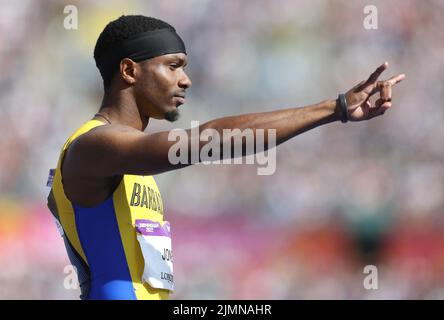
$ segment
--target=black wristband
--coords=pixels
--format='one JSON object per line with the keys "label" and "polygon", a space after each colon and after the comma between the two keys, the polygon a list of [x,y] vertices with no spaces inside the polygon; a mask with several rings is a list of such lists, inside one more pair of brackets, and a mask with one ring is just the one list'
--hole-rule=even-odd
{"label": "black wristband", "polygon": [[348,120],[347,103],[346,99],[345,94],[339,94],[337,101],[339,107],[339,111],[341,120],[342,123],[346,123]]}

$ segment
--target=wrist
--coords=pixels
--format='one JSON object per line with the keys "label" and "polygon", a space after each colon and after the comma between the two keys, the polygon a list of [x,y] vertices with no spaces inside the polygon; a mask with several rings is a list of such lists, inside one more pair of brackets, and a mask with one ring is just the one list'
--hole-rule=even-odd
{"label": "wrist", "polygon": [[336,107],[335,111],[338,115],[342,123],[344,123],[348,122],[348,111],[347,102],[345,94],[339,94],[337,99],[336,100]]}
{"label": "wrist", "polygon": [[329,110],[331,110],[332,114],[332,117],[334,121],[340,121],[341,119],[340,104],[339,106],[338,99],[334,100],[328,100],[327,103]]}

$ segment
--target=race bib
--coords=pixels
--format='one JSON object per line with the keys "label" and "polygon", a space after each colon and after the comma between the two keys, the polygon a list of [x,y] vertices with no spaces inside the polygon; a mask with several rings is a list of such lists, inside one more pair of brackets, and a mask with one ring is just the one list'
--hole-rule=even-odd
{"label": "race bib", "polygon": [[144,259],[145,264],[142,279],[142,281],[147,282],[152,288],[164,289],[174,291],[173,272],[173,259],[171,245],[171,238],[170,225],[168,221],[162,223],[143,219],[135,220],[135,225],[138,239]]}

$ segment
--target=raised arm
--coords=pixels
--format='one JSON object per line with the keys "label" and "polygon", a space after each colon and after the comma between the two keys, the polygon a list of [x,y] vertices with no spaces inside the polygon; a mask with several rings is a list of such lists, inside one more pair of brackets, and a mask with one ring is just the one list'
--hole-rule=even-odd
{"label": "raised arm", "polygon": [[[69,161],[75,165],[80,175],[91,177],[105,177],[126,174],[151,175],[185,167],[192,162],[175,164],[169,161],[169,152],[176,141],[169,139],[170,132],[163,132],[148,134],[125,126],[114,125],[100,127],[92,130],[73,143],[68,153]],[[317,104],[303,107],[286,109],[268,112],[254,113],[228,117],[213,120],[199,126],[198,130],[212,129],[222,134],[224,129],[251,129],[255,134],[257,129],[276,129],[276,146],[297,135],[321,125],[340,120],[340,108],[337,100],[328,100]],[[362,121],[381,115],[392,106],[391,97],[392,86],[403,80],[405,76],[401,74],[384,81],[377,80],[381,73],[387,68],[388,64],[384,63],[368,78],[349,90],[345,95],[347,103],[347,118],[351,121]],[[381,97],[372,106],[369,100],[370,96],[379,92]],[[201,149],[208,141],[199,141],[197,148]],[[191,139],[188,139],[189,146],[188,151],[192,153]],[[186,134],[190,138],[192,129],[187,129]],[[221,147],[230,141],[220,140]],[[265,150],[268,146],[267,135],[265,135]],[[241,141],[245,145],[245,138]]]}

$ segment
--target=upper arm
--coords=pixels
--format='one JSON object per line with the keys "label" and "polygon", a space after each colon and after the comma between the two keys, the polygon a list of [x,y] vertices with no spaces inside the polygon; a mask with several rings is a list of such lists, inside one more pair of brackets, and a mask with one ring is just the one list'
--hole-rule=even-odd
{"label": "upper arm", "polygon": [[183,164],[174,165],[170,163],[168,156],[169,149],[177,141],[169,141],[168,136],[169,132],[160,132],[152,134],[147,134],[132,128],[124,126],[115,125],[113,126],[103,126],[96,128],[81,136],[72,143],[65,157],[65,164],[68,164],[71,172],[77,176],[103,178],[113,176],[126,174],[147,175],[152,175],[186,166]]}

